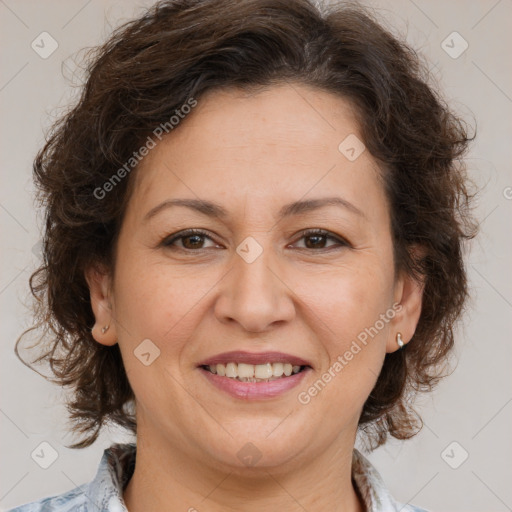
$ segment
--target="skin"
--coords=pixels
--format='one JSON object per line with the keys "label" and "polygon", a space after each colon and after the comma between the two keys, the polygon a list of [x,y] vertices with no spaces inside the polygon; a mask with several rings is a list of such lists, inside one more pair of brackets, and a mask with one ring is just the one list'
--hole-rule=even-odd
{"label": "skin", "polygon": [[[351,480],[351,463],[358,421],[364,403],[373,388],[387,353],[397,350],[396,333],[400,332],[406,344],[413,335],[421,310],[422,285],[394,270],[389,208],[377,165],[367,150],[351,163],[337,148],[350,133],[362,139],[357,119],[348,101],[330,93],[298,84],[285,84],[254,93],[233,90],[213,91],[201,98],[192,113],[145,157],[133,177],[135,183],[118,241],[114,275],[96,266],[86,272],[96,321],[92,336],[103,345],[119,344],[127,374],[136,397],[138,431],[136,469],[123,495],[130,512],[153,510],[263,511],[331,511],[360,512],[364,509]],[[205,358],[230,350],[287,352],[309,360],[314,368],[300,386],[270,400],[244,402],[223,393],[209,383],[196,367]],[[369,343],[305,406],[296,396],[313,384],[350,346],[360,332],[376,323],[380,315],[393,309],[393,303],[402,306]],[[222,221],[183,207],[166,208],[144,223],[144,215],[161,202],[176,198],[206,199],[223,205],[229,216]],[[345,207],[329,206],[279,220],[276,215],[283,205],[296,200],[340,196],[362,212],[358,214]],[[161,352],[150,366],[143,365],[133,352],[148,337]],[[256,260],[248,264],[235,250],[250,235],[264,250]],[[204,229],[209,237],[179,239],[167,248],[160,243],[171,235],[189,228]],[[262,455],[256,466],[247,466],[236,455],[250,441]],[[318,227],[350,242],[342,245],[336,239],[303,237],[302,230]]]}

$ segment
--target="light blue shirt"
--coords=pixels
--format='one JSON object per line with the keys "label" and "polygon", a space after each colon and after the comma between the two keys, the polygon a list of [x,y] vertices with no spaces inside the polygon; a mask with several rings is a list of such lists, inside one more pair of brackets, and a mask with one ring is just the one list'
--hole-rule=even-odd
{"label": "light blue shirt", "polygon": [[[135,466],[136,444],[115,444],[104,451],[96,476],[91,482],[56,496],[44,498],[12,509],[8,512],[123,512],[129,512],[123,500],[123,491],[133,473]],[[366,512],[427,512],[426,510],[407,504],[402,504],[394,500],[386,488],[380,475],[367,459],[355,448],[353,452],[352,477],[366,508]]]}

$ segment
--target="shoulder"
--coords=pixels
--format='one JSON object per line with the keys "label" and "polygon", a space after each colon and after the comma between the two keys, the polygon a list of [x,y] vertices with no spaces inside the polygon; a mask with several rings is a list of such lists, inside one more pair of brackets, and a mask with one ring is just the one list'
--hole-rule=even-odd
{"label": "shoulder", "polygon": [[427,510],[410,504],[403,504],[398,501],[391,495],[378,471],[363,454],[356,449],[353,450],[352,475],[358,490],[366,509],[371,512],[428,512]]}
{"label": "shoulder", "polygon": [[35,501],[11,509],[6,512],[65,512],[70,511],[83,512],[87,512],[86,499],[87,483],[64,493],[57,495],[48,497]]}
{"label": "shoulder", "polygon": [[100,511],[121,512],[127,512],[122,499],[122,488],[132,475],[136,453],[136,444],[129,444],[115,444],[104,451],[96,475],[92,481],[61,494],[44,498],[11,509],[7,512],[96,512]]}

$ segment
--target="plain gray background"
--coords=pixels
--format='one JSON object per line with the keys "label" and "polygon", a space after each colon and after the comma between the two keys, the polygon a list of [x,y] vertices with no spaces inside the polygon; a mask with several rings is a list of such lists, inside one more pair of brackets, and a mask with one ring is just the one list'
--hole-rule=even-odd
{"label": "plain gray background", "polygon": [[[512,294],[510,264],[512,251],[510,221],[512,202],[511,144],[512,94],[511,64],[512,0],[413,0],[382,0],[365,2],[377,8],[381,16],[429,60],[433,75],[438,79],[447,99],[470,123],[477,119],[478,135],[467,160],[474,181],[482,188],[476,212],[482,223],[480,235],[474,243],[467,263],[473,298],[457,336],[457,364],[454,373],[440,384],[436,392],[417,403],[425,424],[420,434],[406,442],[392,441],[369,456],[397,499],[436,511],[497,512],[512,510],[511,439],[512,407],[511,364],[511,324]],[[48,495],[60,493],[92,479],[104,448],[113,441],[122,442],[130,438],[118,431],[106,432],[93,447],[79,451],[65,448],[73,439],[67,432],[67,418],[61,390],[21,364],[12,350],[21,330],[30,325],[28,279],[37,262],[41,220],[34,209],[31,163],[44,138],[44,131],[76,93],[80,78],[76,65],[78,50],[104,42],[113,27],[139,13],[153,1],[89,0],[50,1],[0,0],[1,33],[0,100],[2,119],[0,191],[1,257],[0,291],[2,336],[1,353],[1,454],[0,505],[2,510]],[[59,456],[47,470],[39,467],[30,455],[43,442],[49,442]],[[30,45],[47,31],[59,47],[44,60]],[[45,50],[51,49],[49,38]]]}

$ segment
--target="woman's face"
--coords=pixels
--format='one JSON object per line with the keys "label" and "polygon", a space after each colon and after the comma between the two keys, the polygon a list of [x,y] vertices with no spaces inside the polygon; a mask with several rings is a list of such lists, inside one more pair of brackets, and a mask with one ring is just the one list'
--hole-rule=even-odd
{"label": "woman's face", "polygon": [[[282,85],[254,94],[233,90],[215,91],[203,97],[185,120],[147,154],[137,170],[135,185],[118,240],[115,274],[111,282],[106,275],[96,281],[89,276],[93,306],[97,320],[94,337],[102,344],[119,343],[128,377],[136,397],[139,435],[207,466],[240,468],[256,463],[259,468],[302,464],[328,452],[333,456],[344,446],[353,446],[358,421],[364,403],[373,388],[387,352],[396,351],[396,332],[401,331],[405,342],[413,335],[418,316],[421,291],[406,278],[395,277],[389,208],[375,162],[361,144],[360,128],[348,101],[328,93],[300,85]],[[224,371],[254,371],[249,362],[262,363],[257,372],[281,371],[279,364],[295,359],[294,366],[309,365],[304,371],[266,383],[235,382],[233,378],[208,372],[202,365],[206,362],[246,363]],[[168,203],[177,200],[215,203],[215,207],[192,208]],[[302,235],[307,229],[324,230],[329,233]],[[207,233],[198,235],[182,232],[196,228]],[[97,330],[110,322],[111,328],[104,335]],[[280,352],[254,360],[250,355]],[[234,350],[245,354],[222,356]]]}

